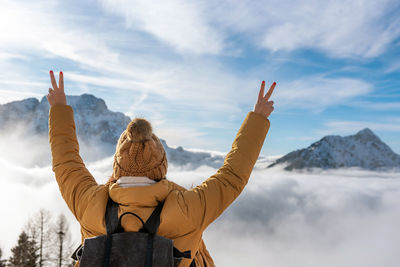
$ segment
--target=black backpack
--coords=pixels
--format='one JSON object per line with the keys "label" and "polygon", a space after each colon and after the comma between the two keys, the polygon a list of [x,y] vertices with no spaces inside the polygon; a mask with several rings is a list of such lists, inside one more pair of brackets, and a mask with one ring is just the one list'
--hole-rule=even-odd
{"label": "black backpack", "polygon": [[[106,267],[110,266],[127,267],[135,266],[136,267],[171,267],[178,266],[182,258],[191,258],[191,251],[181,252],[173,246],[173,240],[156,235],[160,222],[160,215],[164,203],[162,202],[158,205],[145,223],[137,214],[130,212],[125,212],[118,219],[118,204],[109,198],[106,210],[106,226],[107,234],[85,239],[84,244],[79,246],[72,255],[72,258],[80,261],[80,267],[97,267],[101,266]],[[144,226],[138,232],[125,232],[121,225],[122,217],[129,214],[137,217]],[[195,266],[194,259],[189,267]]]}

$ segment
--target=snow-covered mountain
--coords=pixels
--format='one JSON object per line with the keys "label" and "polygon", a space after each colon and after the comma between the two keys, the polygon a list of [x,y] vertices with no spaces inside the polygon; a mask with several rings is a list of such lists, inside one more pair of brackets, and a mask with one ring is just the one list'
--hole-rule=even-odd
{"label": "snow-covered mountain", "polygon": [[[108,109],[104,101],[92,95],[86,94],[79,96],[67,96],[68,104],[72,106],[74,110],[75,121],[78,135],[80,139],[87,140],[93,139],[108,143],[115,144],[123,130],[130,121],[129,117],[120,112],[113,112]],[[30,130],[34,133],[43,134],[48,134],[48,123],[49,105],[46,97],[43,97],[40,102],[35,98],[30,98],[19,101],[11,102],[0,106],[0,129],[14,127],[16,123],[22,123]]]}
{"label": "snow-covered mountain", "polygon": [[[67,103],[73,108],[78,139],[93,144],[100,145],[102,150],[101,156],[112,155],[115,151],[115,146],[121,134],[132,119],[122,113],[110,111],[107,107],[105,101],[90,94],[84,94],[79,96],[67,96]],[[14,101],[0,106],[0,131],[5,131],[16,128],[16,124],[22,126],[24,132],[47,136],[48,132],[48,123],[49,105],[46,97],[43,97],[40,102],[35,98],[30,98],[19,101]],[[203,165],[207,165],[216,168],[222,165],[224,157],[215,153],[201,152],[194,152],[183,149],[182,147],[174,148],[168,146],[165,140],[161,140],[165,148],[170,165],[171,164],[193,168]]]}
{"label": "snow-covered mountain", "polygon": [[284,164],[286,170],[316,168],[328,169],[346,167],[359,167],[365,169],[374,170],[400,168],[400,156],[392,151],[390,147],[383,142],[370,129],[366,128],[356,134],[343,137],[337,135],[327,136],[305,148],[291,152],[278,159],[267,167],[272,167],[280,164]]}
{"label": "snow-covered mountain", "polygon": [[[327,136],[304,149],[293,151],[282,157],[260,157],[255,167],[259,169],[281,165],[287,170],[314,168],[321,168],[325,169],[347,167],[357,167],[374,170],[389,168],[400,168],[400,156],[395,153],[369,129],[364,129],[356,134],[344,137],[338,136]],[[83,141],[87,144],[96,146],[98,157],[111,156],[115,151],[115,146],[120,135],[132,119],[120,112],[113,112],[108,109],[104,100],[89,94],[84,94],[79,96],[67,96],[68,104],[73,107],[79,141]],[[0,133],[5,132],[9,129],[14,129],[21,126],[25,133],[34,134],[47,137],[48,131],[48,121],[49,105],[45,96],[39,101],[35,97],[0,105]],[[166,151],[169,163],[176,166],[182,166],[192,169],[205,165],[215,168],[219,167],[223,164],[224,154],[219,153],[192,151],[180,147],[174,148],[168,146],[165,140],[161,139]]]}

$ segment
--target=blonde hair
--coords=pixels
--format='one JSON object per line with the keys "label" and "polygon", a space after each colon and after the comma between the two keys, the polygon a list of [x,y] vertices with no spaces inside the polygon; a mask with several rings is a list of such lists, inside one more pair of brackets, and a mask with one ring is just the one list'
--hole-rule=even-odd
{"label": "blonde hair", "polygon": [[108,180],[106,184],[114,183],[119,179],[116,178],[112,175],[111,175]]}

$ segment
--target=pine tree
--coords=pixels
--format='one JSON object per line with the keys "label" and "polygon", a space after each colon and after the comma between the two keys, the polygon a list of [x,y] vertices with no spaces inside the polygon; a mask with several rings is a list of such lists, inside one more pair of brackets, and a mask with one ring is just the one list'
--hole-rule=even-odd
{"label": "pine tree", "polygon": [[35,240],[31,238],[27,235],[25,231],[22,231],[22,232],[19,237],[17,245],[11,249],[12,254],[9,260],[9,262],[10,266],[21,267],[35,267],[38,257],[37,252],[37,248]]}
{"label": "pine tree", "polygon": [[5,267],[6,265],[6,260],[3,260],[2,257],[2,251],[0,247],[0,267]]}

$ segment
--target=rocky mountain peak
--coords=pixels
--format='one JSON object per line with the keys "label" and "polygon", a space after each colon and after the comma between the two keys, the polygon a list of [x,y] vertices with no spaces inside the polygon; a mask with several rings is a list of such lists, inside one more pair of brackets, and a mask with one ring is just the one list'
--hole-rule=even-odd
{"label": "rocky mountain peak", "polygon": [[362,142],[381,142],[381,141],[378,136],[376,136],[373,132],[373,131],[368,128],[364,128],[366,129],[361,130],[357,133],[354,136],[354,137],[356,140],[360,140]]}
{"label": "rocky mountain peak", "polygon": [[371,129],[365,128],[354,135],[344,136],[334,135],[326,136],[306,148],[291,152],[278,159],[267,167],[272,167],[278,165],[285,165],[285,170],[315,168],[320,168],[325,169],[347,167],[357,167],[374,170],[389,168],[400,168],[400,156],[393,152],[379,137],[375,135]]}
{"label": "rocky mountain peak", "polygon": [[[112,155],[115,151],[115,146],[122,132],[124,131],[131,120],[129,117],[120,112],[114,112],[109,110],[104,100],[88,93],[77,96],[67,95],[67,103],[73,108],[78,140],[87,143],[95,143],[100,155]],[[21,124],[24,130],[29,129],[33,134],[42,135],[48,135],[48,125],[49,105],[45,95],[40,101],[35,98],[30,98],[18,101],[14,101],[0,106],[0,131],[9,129],[13,130],[17,124]],[[221,166],[223,162],[223,156],[219,155],[215,155],[205,152],[191,152],[181,147],[175,148],[170,148],[165,141],[160,139],[167,153],[169,163],[194,168],[204,165],[215,167]]]}

